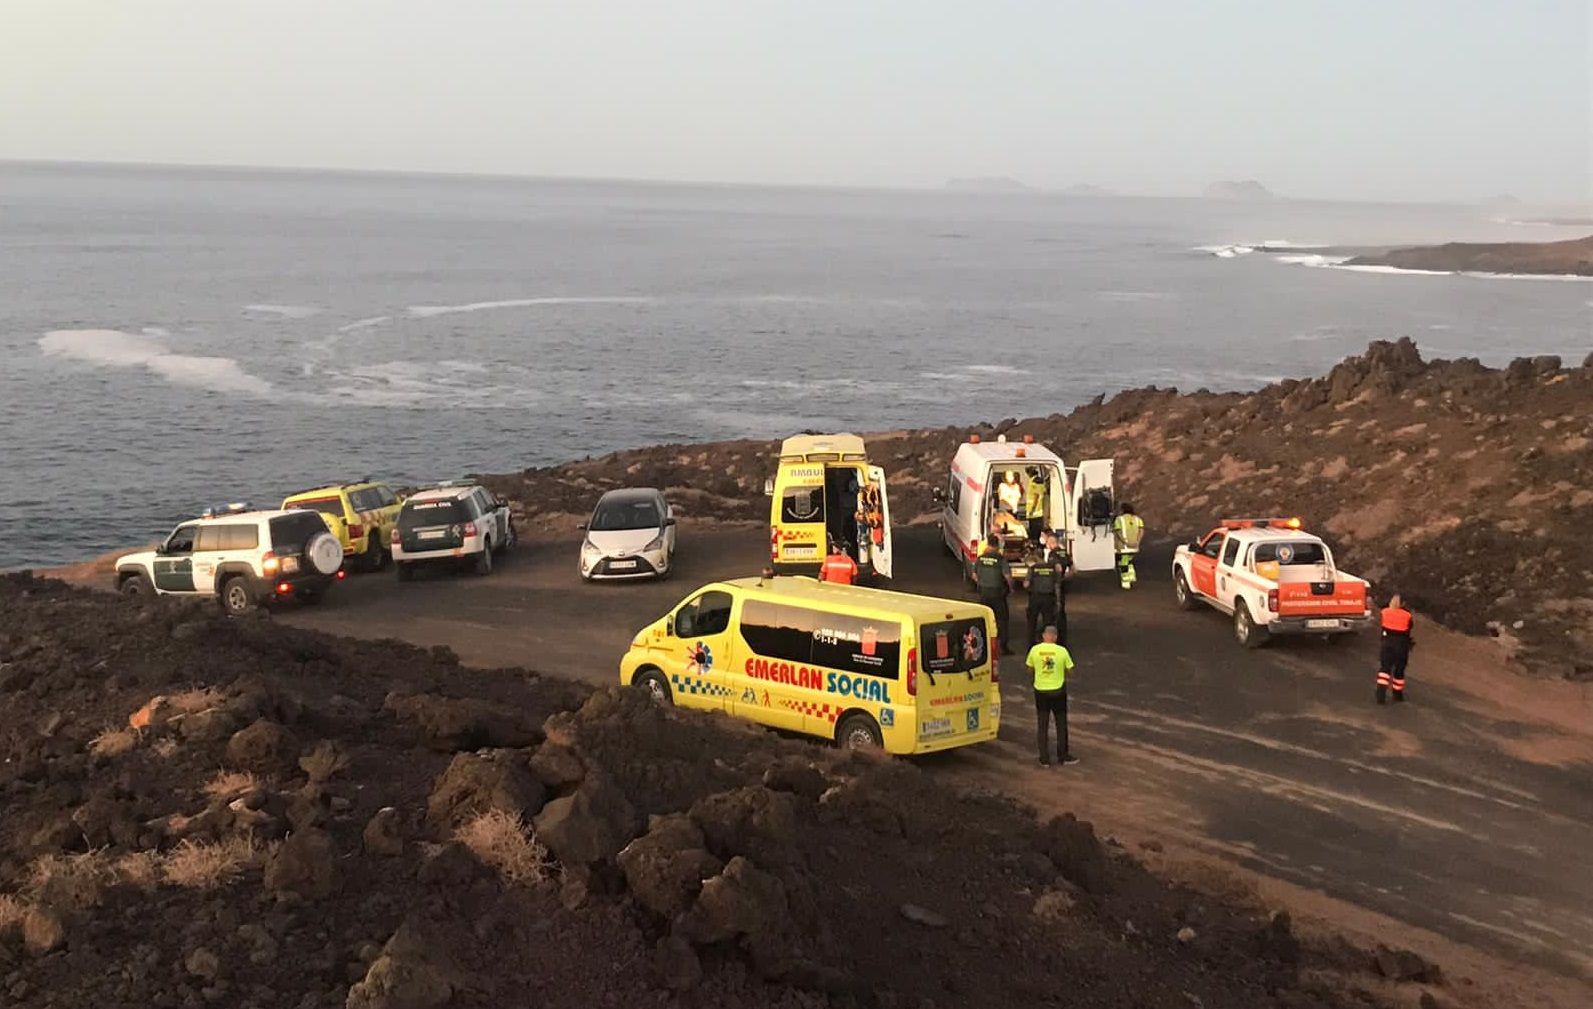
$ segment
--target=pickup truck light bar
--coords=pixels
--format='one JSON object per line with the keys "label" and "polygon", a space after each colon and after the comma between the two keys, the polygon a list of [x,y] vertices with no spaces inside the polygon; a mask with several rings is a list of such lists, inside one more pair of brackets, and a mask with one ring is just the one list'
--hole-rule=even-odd
{"label": "pickup truck light bar", "polygon": [[1261,528],[1272,528],[1298,530],[1304,525],[1299,517],[1274,517],[1272,518],[1225,518],[1220,521],[1220,527],[1228,529]]}

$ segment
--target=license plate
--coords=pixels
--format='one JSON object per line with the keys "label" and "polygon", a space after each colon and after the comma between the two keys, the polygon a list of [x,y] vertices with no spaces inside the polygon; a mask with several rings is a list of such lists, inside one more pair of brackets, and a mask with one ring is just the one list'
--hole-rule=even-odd
{"label": "license plate", "polygon": [[287,557],[282,560],[281,569],[283,573],[288,574],[295,573],[299,570],[300,566],[298,558],[294,557]]}
{"label": "license plate", "polygon": [[947,735],[952,732],[952,724],[950,718],[939,718],[921,721],[920,736],[931,737]]}
{"label": "license plate", "polygon": [[1307,621],[1306,626],[1311,629],[1336,629],[1341,626],[1340,621],[1333,619],[1314,619]]}
{"label": "license plate", "polygon": [[442,539],[445,535],[445,530],[423,530],[417,533],[417,538],[422,540],[437,539]]}
{"label": "license plate", "polygon": [[610,563],[610,570],[634,570],[637,566],[637,561],[633,560],[615,560]]}
{"label": "license plate", "polygon": [[782,548],[784,554],[792,556],[813,556],[817,554],[817,547],[813,545],[789,545]]}

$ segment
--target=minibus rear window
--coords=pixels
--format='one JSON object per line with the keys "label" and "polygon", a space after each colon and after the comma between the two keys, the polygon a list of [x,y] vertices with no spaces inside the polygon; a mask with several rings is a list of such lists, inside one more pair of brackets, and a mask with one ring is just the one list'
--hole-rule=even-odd
{"label": "minibus rear window", "polygon": [[787,488],[782,498],[782,523],[807,523],[823,521],[824,486],[801,486]]}
{"label": "minibus rear window", "polygon": [[932,674],[967,672],[984,665],[988,660],[988,644],[987,631],[983,616],[922,625],[920,661],[923,670]]}

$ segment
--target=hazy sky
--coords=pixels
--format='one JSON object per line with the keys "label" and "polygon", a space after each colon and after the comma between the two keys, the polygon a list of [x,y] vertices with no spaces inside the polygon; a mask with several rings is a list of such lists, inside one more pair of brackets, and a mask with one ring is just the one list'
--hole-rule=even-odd
{"label": "hazy sky", "polygon": [[1280,194],[1398,199],[1475,199],[1506,191],[1531,201],[1587,201],[1593,172],[1593,0],[1124,0],[763,2],[748,0],[0,0],[0,158],[158,161],[890,186],[937,186],[950,176],[1009,175],[1046,188],[1086,182],[1153,194],[1196,192],[1213,179],[1255,177]]}

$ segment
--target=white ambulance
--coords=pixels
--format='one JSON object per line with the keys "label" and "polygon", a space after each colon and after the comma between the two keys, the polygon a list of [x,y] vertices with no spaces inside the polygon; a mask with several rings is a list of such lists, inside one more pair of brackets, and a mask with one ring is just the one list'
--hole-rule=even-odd
{"label": "white ambulance", "polygon": [[950,552],[963,560],[969,572],[988,535],[996,533],[1016,579],[1026,577],[1029,564],[1038,558],[1040,532],[1055,531],[1078,572],[1105,571],[1116,567],[1112,523],[1116,508],[1113,486],[1113,459],[1091,459],[1071,467],[1059,456],[1027,435],[1010,442],[1004,434],[988,442],[975,433],[959,447],[952,461],[947,486],[934,492],[942,508],[943,537]]}

